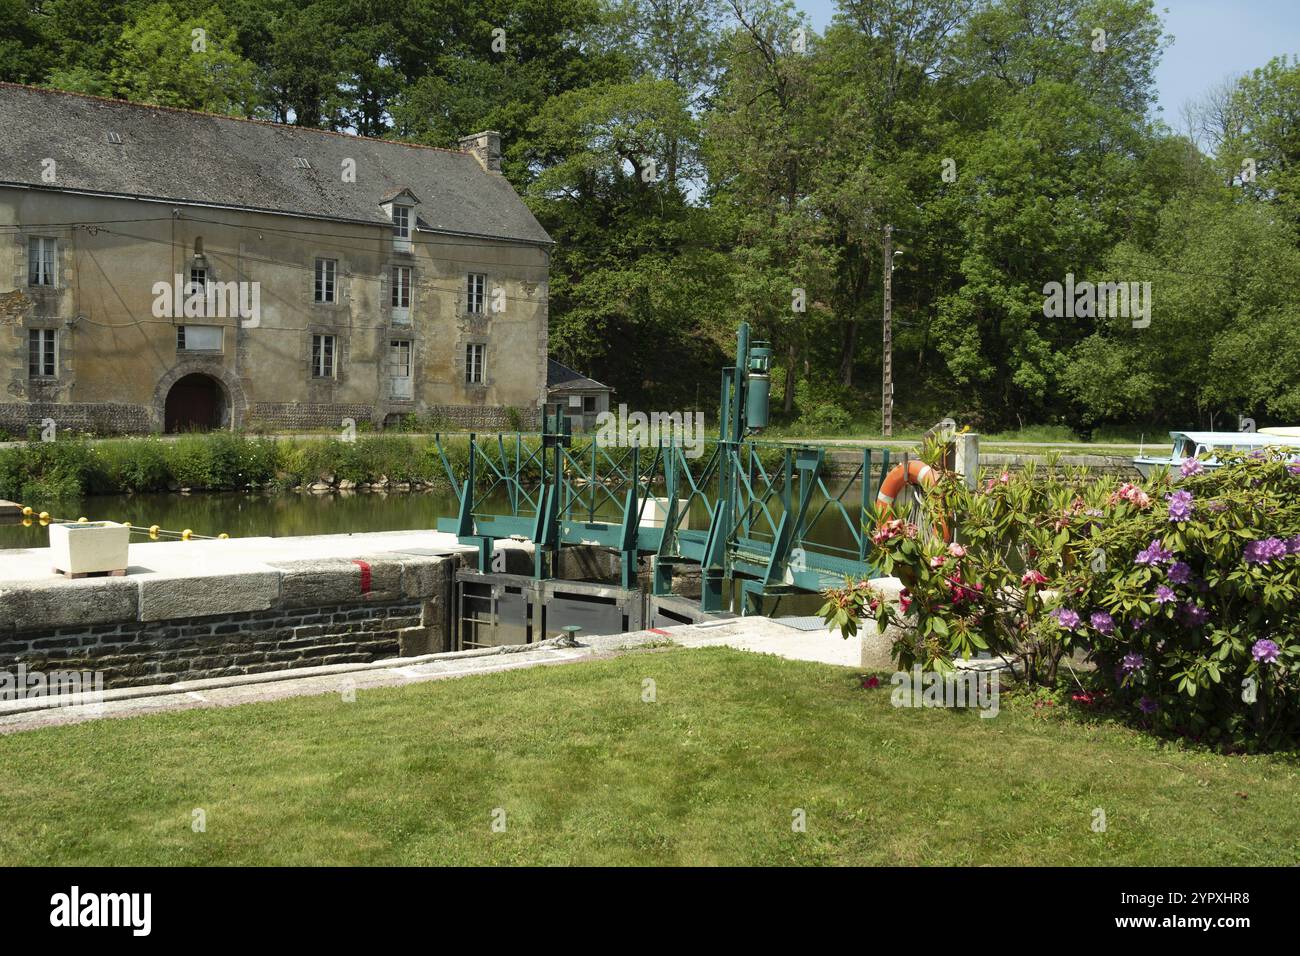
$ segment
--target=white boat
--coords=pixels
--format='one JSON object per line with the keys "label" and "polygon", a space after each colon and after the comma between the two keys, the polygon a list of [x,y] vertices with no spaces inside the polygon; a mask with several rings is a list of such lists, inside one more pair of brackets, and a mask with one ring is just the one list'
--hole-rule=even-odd
{"label": "white boat", "polygon": [[1211,432],[1171,431],[1169,435],[1173,441],[1172,450],[1168,455],[1160,456],[1140,454],[1133,459],[1133,464],[1144,478],[1149,476],[1158,468],[1178,469],[1186,459],[1200,457],[1205,468],[1215,468],[1222,464],[1218,456],[1230,452],[1249,452],[1259,448],[1271,447],[1300,446],[1300,428],[1294,443],[1288,441],[1289,436],[1280,436],[1264,432]]}
{"label": "white boat", "polygon": [[1289,439],[1294,439],[1297,446],[1300,446],[1300,426],[1271,426],[1259,430],[1259,433]]}

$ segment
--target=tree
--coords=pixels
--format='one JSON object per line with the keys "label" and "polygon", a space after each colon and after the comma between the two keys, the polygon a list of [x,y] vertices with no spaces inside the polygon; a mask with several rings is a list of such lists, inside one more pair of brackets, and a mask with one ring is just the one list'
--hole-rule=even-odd
{"label": "tree", "polygon": [[214,7],[199,15],[183,16],[168,3],[161,2],[143,9],[123,30],[112,59],[110,82],[115,96],[167,106],[253,116],[263,102],[255,66],[239,53],[235,33],[222,12]]}

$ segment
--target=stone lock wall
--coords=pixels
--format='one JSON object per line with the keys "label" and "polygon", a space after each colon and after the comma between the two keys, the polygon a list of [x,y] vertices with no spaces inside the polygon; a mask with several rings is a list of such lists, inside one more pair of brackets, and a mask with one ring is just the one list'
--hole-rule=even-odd
{"label": "stone lock wall", "polygon": [[105,688],[165,683],[329,664],[355,663],[445,651],[449,648],[454,570],[463,563],[463,555],[386,553],[369,557],[269,563],[266,570],[200,577],[133,576],[35,582],[0,593],[0,670],[14,671],[21,663],[30,671],[83,670],[103,672]]}

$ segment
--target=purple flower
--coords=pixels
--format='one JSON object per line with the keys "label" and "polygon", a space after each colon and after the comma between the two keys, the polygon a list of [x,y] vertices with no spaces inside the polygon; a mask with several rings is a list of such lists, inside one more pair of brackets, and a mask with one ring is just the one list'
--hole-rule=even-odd
{"label": "purple flower", "polygon": [[1179,606],[1179,613],[1185,624],[1189,627],[1198,627],[1203,625],[1208,619],[1209,614],[1207,610],[1191,602],[1186,602]]}
{"label": "purple flower", "polygon": [[1190,477],[1201,473],[1204,469],[1203,463],[1197,458],[1189,458],[1184,460],[1180,466],[1180,472],[1183,477]]}
{"label": "purple flower", "polygon": [[1172,589],[1164,585],[1159,585],[1156,590],[1155,600],[1157,604],[1163,604],[1170,603],[1176,600],[1176,596]]}
{"label": "purple flower", "polygon": [[1287,539],[1285,543],[1287,548],[1287,553],[1293,555],[1300,554],[1300,535],[1296,535],[1291,538]]}
{"label": "purple flower", "polygon": [[1288,553],[1288,545],[1280,539],[1272,537],[1248,543],[1243,550],[1243,556],[1246,563],[1266,564],[1275,559],[1283,557]]}
{"label": "purple flower", "polygon": [[1076,611],[1066,608],[1058,608],[1051,612],[1051,616],[1055,617],[1062,628],[1068,630],[1073,630],[1079,627],[1082,623],[1080,615]]}
{"label": "purple flower", "polygon": [[1177,561],[1169,566],[1167,573],[1167,578],[1171,584],[1187,584],[1191,579],[1191,569],[1189,565],[1181,561]]}
{"label": "purple flower", "polygon": [[1101,634],[1106,635],[1113,634],[1115,627],[1114,621],[1112,617],[1109,613],[1102,611],[1098,611],[1091,614],[1090,621],[1092,628]]}
{"label": "purple flower", "polygon": [[1124,656],[1121,662],[1121,671],[1126,674],[1130,674],[1140,670],[1146,664],[1143,655],[1136,653],[1129,653]]}
{"label": "purple flower", "polygon": [[1148,696],[1144,696],[1139,700],[1137,705],[1143,714],[1151,714],[1155,712],[1157,708],[1156,702]]}
{"label": "purple flower", "polygon": [[1194,509],[1193,496],[1190,491],[1180,490],[1167,496],[1168,504],[1168,521],[1173,522],[1180,522],[1188,520],[1191,516]]}
{"label": "purple flower", "polygon": [[1155,565],[1172,559],[1173,553],[1165,548],[1159,540],[1153,539],[1147,549],[1140,552],[1135,559],[1135,564],[1144,565]]}
{"label": "purple flower", "polygon": [[1295,476],[1300,476],[1300,462],[1295,462],[1288,465],[1287,469],[1289,473]]}
{"label": "purple flower", "polygon": [[1276,662],[1280,650],[1278,646],[1274,641],[1267,639],[1261,639],[1256,641],[1252,647],[1252,655],[1256,661],[1263,663],[1272,663]]}

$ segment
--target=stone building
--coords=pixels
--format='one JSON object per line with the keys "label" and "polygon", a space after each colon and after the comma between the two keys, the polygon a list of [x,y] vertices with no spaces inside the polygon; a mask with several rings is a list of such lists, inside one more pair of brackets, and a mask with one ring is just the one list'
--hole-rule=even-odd
{"label": "stone building", "polygon": [[171,431],[214,427],[339,428],[345,419],[378,423],[415,412],[475,427],[507,427],[534,423],[547,393],[547,282],[550,239],[500,172],[500,135],[488,131],[463,138],[459,152],[0,83],[0,427],[13,432],[52,418],[59,427],[108,432]]}

